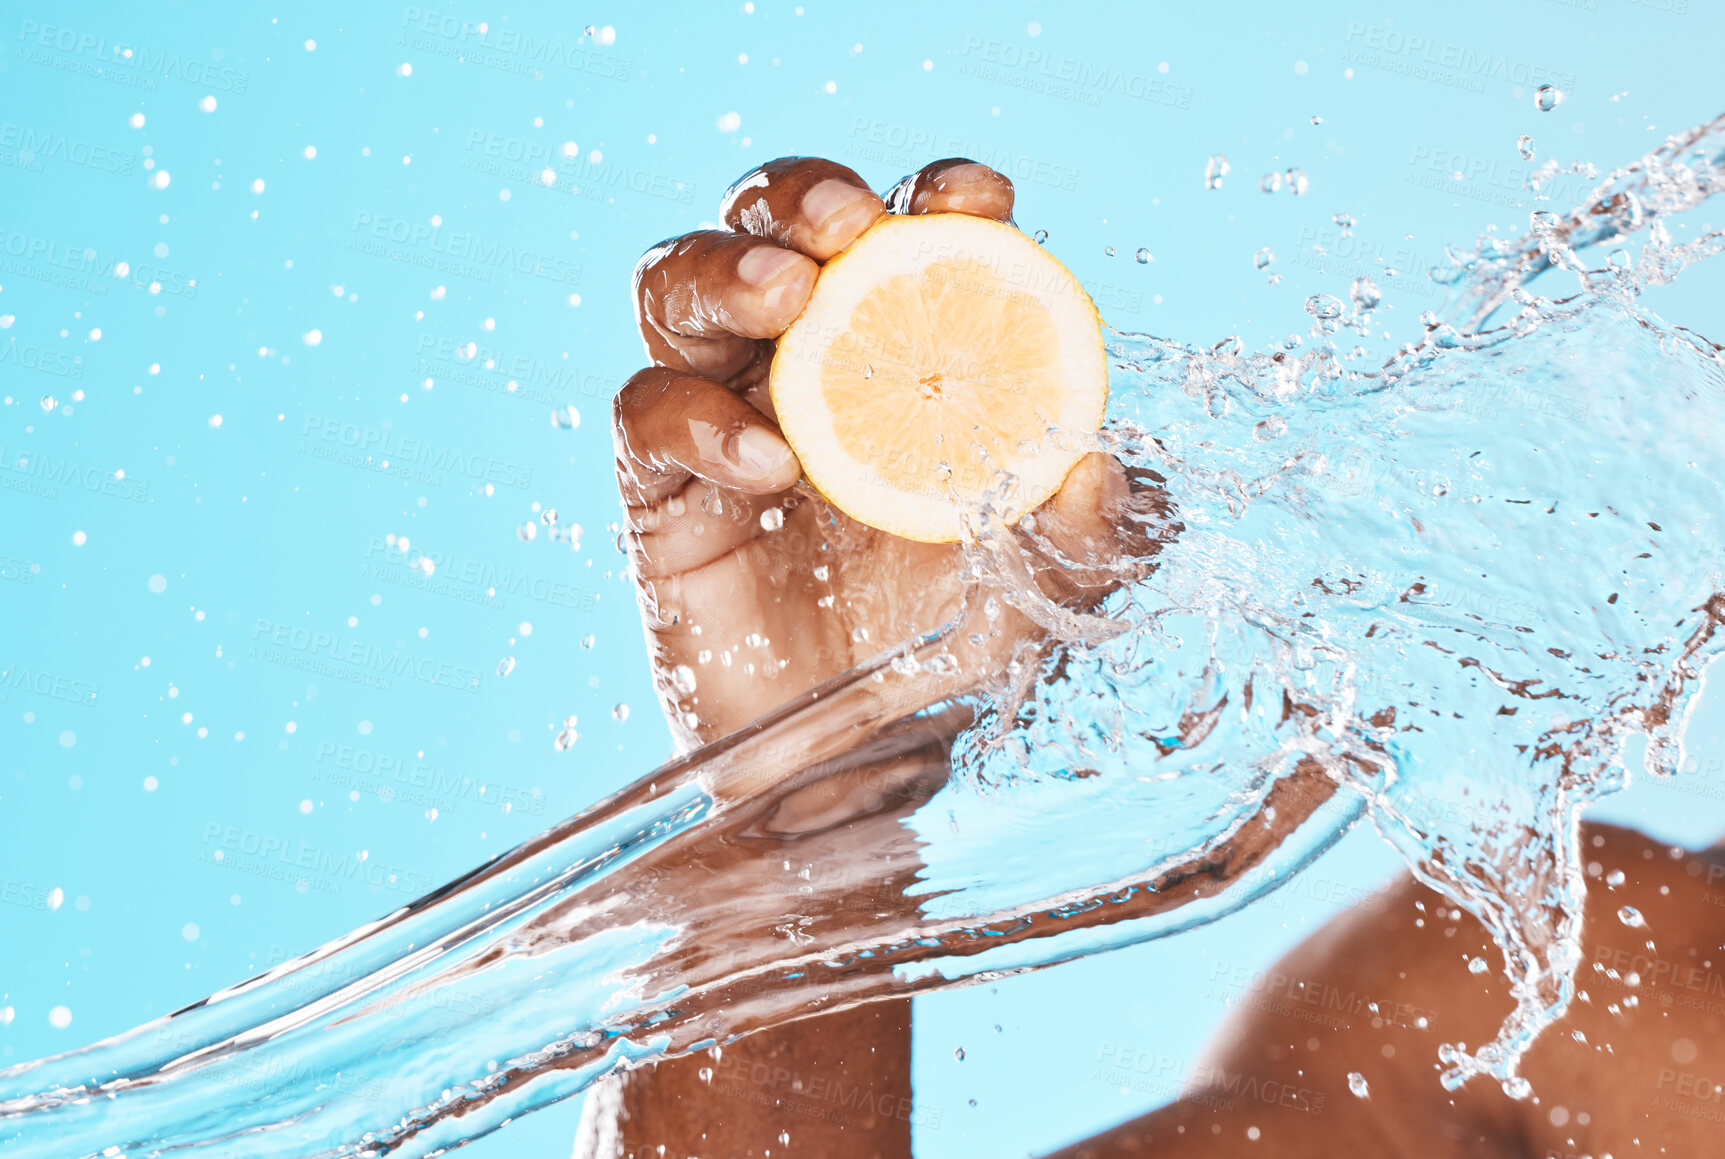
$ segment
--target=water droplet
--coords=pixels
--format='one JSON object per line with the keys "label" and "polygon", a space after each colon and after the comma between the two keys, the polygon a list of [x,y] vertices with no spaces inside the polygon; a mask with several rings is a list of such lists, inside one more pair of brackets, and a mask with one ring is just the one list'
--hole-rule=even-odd
{"label": "water droplet", "polygon": [[533,522],[529,521],[518,527],[518,536],[523,541],[529,542],[535,539],[537,535],[537,527]]}
{"label": "water droplet", "polygon": [[1358,1072],[1350,1072],[1347,1077],[1349,1089],[1354,1096],[1362,1099],[1369,1097],[1369,1086],[1363,1075]]}
{"label": "water droplet", "polygon": [[1468,962],[1468,968],[1471,973],[1476,975],[1485,973],[1489,969],[1489,965],[1483,957],[1476,956]]}
{"label": "water droplet", "polygon": [[1137,250],[1135,255],[1136,261],[1140,264],[1147,264],[1154,260],[1150,251],[1146,248],[1141,247]]}
{"label": "water droplet", "polygon": [[1518,138],[1517,147],[1520,157],[1525,160],[1532,160],[1535,155],[1535,142],[1533,136],[1524,134]]}
{"label": "water droplet", "polygon": [[1110,245],[1111,246],[1105,246],[1104,250],[1105,256],[1112,258],[1116,256],[1116,251],[1114,247]]}
{"label": "water droplet", "polygon": [[629,706],[625,703],[619,703],[612,708],[612,715],[614,719],[621,723],[627,721],[630,711]]}
{"label": "water droplet", "polygon": [[966,1054],[962,1047],[957,1047],[954,1052],[954,1056],[955,1060],[960,1062],[964,1061]]}
{"label": "water droplet", "polygon": [[1361,276],[1350,285],[1350,298],[1358,309],[1367,310],[1375,308],[1381,300],[1381,292],[1373,279],[1368,276]]}
{"label": "water droplet", "polygon": [[558,515],[555,508],[546,508],[541,514],[541,518],[542,522],[549,526],[554,525],[558,522]]}
{"label": "water droplet", "polygon": [[1045,244],[1049,236],[1047,230],[1038,230],[1031,236],[1038,245]]}
{"label": "water droplet", "polygon": [[516,667],[517,662],[516,658],[509,656],[501,660],[497,667],[497,675],[500,677],[508,677]]}
{"label": "water droplet", "polygon": [[1303,170],[1298,168],[1289,168],[1284,175],[1284,180],[1290,192],[1298,196],[1303,196],[1309,188],[1309,179]]}
{"label": "water droplet", "polygon": [[57,400],[51,395],[45,395],[40,400],[41,406],[44,412],[52,412],[58,404]]}
{"label": "water droplet", "polygon": [[554,740],[554,747],[556,751],[561,752],[566,751],[574,745],[578,739],[578,731],[573,727],[567,727],[558,733]]}
{"label": "water droplet", "polygon": [[1206,188],[1217,189],[1221,187],[1223,179],[1230,171],[1230,165],[1225,155],[1218,153],[1210,157],[1206,165],[1205,174]]}
{"label": "water droplet", "polygon": [[698,1072],[698,1078],[703,1083],[711,1083],[715,1070],[711,1067],[701,1067]]}
{"label": "water droplet", "polygon": [[1539,86],[1534,96],[1535,108],[1542,112],[1548,112],[1555,108],[1562,99],[1564,94],[1554,86],[1548,84]]}
{"label": "water droplet", "polygon": [[1634,928],[1643,928],[1647,925],[1641,913],[1634,907],[1626,905],[1618,909],[1617,916],[1624,925]]}
{"label": "water droplet", "polygon": [[1506,1079],[1502,1084],[1502,1088],[1505,1094],[1512,1099],[1519,1100],[1527,1098],[1531,1093],[1531,1085],[1527,1079],[1519,1076]]}
{"label": "water droplet", "polygon": [[762,528],[767,531],[777,530],[783,526],[784,518],[784,511],[778,507],[771,507],[761,513],[759,521]]}
{"label": "water droplet", "polygon": [[1275,253],[1268,247],[1263,247],[1254,256],[1254,263],[1256,267],[1261,270],[1269,266],[1275,259]]}
{"label": "water droplet", "polygon": [[1320,320],[1328,320],[1340,317],[1344,309],[1342,302],[1332,295],[1320,293],[1310,296],[1306,301],[1304,308],[1309,315]]}
{"label": "water droplet", "polygon": [[863,378],[866,380],[872,379],[874,371],[872,364],[866,364],[864,370]]}
{"label": "water droplet", "polygon": [[585,650],[591,650],[594,646],[597,638],[591,633],[580,638],[580,646]]}
{"label": "water droplet", "polygon": [[1319,115],[1312,115],[1310,118],[1310,123],[1314,125],[1318,125],[1322,124],[1323,118]]}
{"label": "water droplet", "polygon": [[1613,887],[1619,886],[1623,884],[1625,880],[1625,875],[1623,871],[1619,869],[1614,870],[1607,874],[1606,879],[1607,884]]}
{"label": "water droplet", "polygon": [[1280,172],[1271,172],[1260,179],[1260,191],[1269,194],[1277,193],[1281,187],[1282,178]]}
{"label": "water droplet", "polygon": [[697,687],[697,678],[692,668],[687,665],[677,665],[672,669],[671,676],[673,686],[680,694],[687,695],[694,693]]}
{"label": "water droplet", "polygon": [[1337,226],[1344,237],[1351,236],[1355,221],[1348,213],[1338,213],[1332,216],[1333,223]]}

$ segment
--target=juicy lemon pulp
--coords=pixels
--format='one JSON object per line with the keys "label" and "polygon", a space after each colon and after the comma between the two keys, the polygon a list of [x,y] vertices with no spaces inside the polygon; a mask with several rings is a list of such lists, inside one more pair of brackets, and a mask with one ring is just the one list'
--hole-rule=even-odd
{"label": "juicy lemon pulp", "polygon": [[1100,426],[1108,394],[1099,318],[1080,284],[1059,262],[1011,226],[967,215],[887,216],[822,271],[806,309],[779,342],[769,382],[777,419],[811,482],[828,500],[854,518],[904,538],[946,543],[961,539],[965,508],[977,509],[1007,474],[1013,481],[1005,512],[1010,519],[1052,496]]}

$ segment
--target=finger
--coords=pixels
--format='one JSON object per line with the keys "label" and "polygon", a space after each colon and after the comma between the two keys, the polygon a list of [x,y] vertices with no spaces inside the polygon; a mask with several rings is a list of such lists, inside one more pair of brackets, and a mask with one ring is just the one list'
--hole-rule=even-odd
{"label": "finger", "polygon": [[700,231],[661,243],[645,254],[634,272],[637,320],[651,362],[722,380],[742,369],[757,355],[757,340],[777,337],[800,312],[811,291],[819,266],[806,256],[767,241],[725,231]]}
{"label": "finger", "polygon": [[784,157],[765,163],[738,180],[727,192],[721,207],[722,220],[734,230],[774,241],[823,263],[844,249],[886,212],[884,202],[851,168],[820,158]]}
{"label": "finger", "polygon": [[741,396],[717,382],[663,368],[649,368],[632,376],[615,398],[613,427],[620,487],[627,503],[643,507],[680,491],[692,475],[751,494],[773,494],[791,487],[802,474],[799,461],[775,426]]}
{"label": "finger", "polygon": [[987,166],[964,158],[950,158],[933,162],[901,180],[887,195],[885,201],[890,212],[902,214],[963,213],[1010,223],[1015,199],[1014,186],[1009,178]]}
{"label": "finger", "polygon": [[650,506],[628,508],[628,539],[640,577],[653,578],[682,574],[698,569],[767,532],[760,516],[769,510],[794,505],[796,496],[791,491],[770,495],[753,495],[694,478],[681,491]]}
{"label": "finger", "polygon": [[1107,566],[1127,549],[1120,536],[1131,492],[1125,469],[1113,456],[1093,451],[1082,458],[1069,473],[1060,490],[1037,512],[1036,527],[1066,558],[1076,563]]}

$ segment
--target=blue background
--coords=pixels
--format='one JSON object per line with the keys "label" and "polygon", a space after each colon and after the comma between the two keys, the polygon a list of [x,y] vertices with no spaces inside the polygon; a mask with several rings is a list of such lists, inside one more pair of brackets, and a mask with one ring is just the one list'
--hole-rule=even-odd
{"label": "blue background", "polygon": [[[630,267],[650,242],[712,222],[724,185],[758,160],[794,152],[842,159],[880,187],[939,156],[969,154],[1015,176],[1019,219],[1085,280],[1111,324],[1208,344],[1234,333],[1259,346],[1305,330],[1304,297],[1373,274],[1397,342],[1443,300],[1423,271],[1492,223],[1520,235],[1535,200],[1515,140],[1531,133],[1543,158],[1613,167],[1721,110],[1708,69],[1676,67],[1685,46],[1719,42],[1725,12],[1690,0],[1420,4],[851,5],[760,1],[576,12],[552,4],[295,4],[293,16],[243,15],[224,4],[6,4],[0,16],[0,868],[0,1063],[72,1048],[170,1010],[396,906],[636,777],[667,756],[630,589],[615,548],[607,399],[642,359],[626,293]],[[1167,1100],[1173,1087],[1116,1081],[1126,1051],[1188,1065],[1238,990],[1225,976],[1261,966],[1394,871],[1394,857],[1364,828],[1271,903],[1192,935],[917,1002],[919,1155],[1032,1154]],[[1686,773],[1671,785],[1638,786],[1600,812],[1694,843],[1725,830],[1721,704],[1698,713]],[[475,1146],[474,1155],[567,1154],[580,1100],[571,1100]],[[1699,268],[1647,300],[1674,320],[1708,331],[1725,291],[1718,269]],[[1260,192],[1259,178],[1295,166],[1310,178],[1306,194]],[[1221,189],[1205,188],[1205,162],[1222,152],[1231,164]],[[1553,208],[1579,201],[1586,182],[1560,175]],[[577,542],[551,536],[542,509],[584,529]],[[1533,108],[1541,82],[1567,93],[1552,113]],[[560,753],[552,742],[573,714],[580,739]],[[230,841],[260,855],[213,858]]]}

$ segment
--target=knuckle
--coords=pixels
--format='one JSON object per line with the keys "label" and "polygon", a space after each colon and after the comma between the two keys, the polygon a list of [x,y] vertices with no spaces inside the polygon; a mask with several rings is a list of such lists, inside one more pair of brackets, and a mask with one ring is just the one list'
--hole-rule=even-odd
{"label": "knuckle", "polygon": [[638,294],[651,273],[659,268],[673,251],[681,239],[671,238],[662,241],[647,249],[637,261],[632,276],[632,284]]}
{"label": "knuckle", "polygon": [[628,425],[630,418],[644,408],[650,406],[666,393],[673,374],[667,368],[656,366],[639,369],[625,381],[613,398],[612,405],[613,424],[618,429],[622,429]]}
{"label": "knuckle", "polygon": [[976,164],[973,160],[967,157],[954,156],[944,158],[928,163],[920,173],[926,178],[933,178],[938,176],[949,169],[964,165]]}
{"label": "knuckle", "polygon": [[625,381],[614,397],[614,409],[619,410],[626,407],[646,394],[661,386],[664,375],[663,369],[658,367],[647,367],[638,370]]}
{"label": "knuckle", "polygon": [[645,291],[655,288],[655,284],[675,279],[688,261],[700,259],[716,244],[731,236],[726,230],[697,230],[664,240],[647,249],[636,263],[632,280],[638,299]]}

